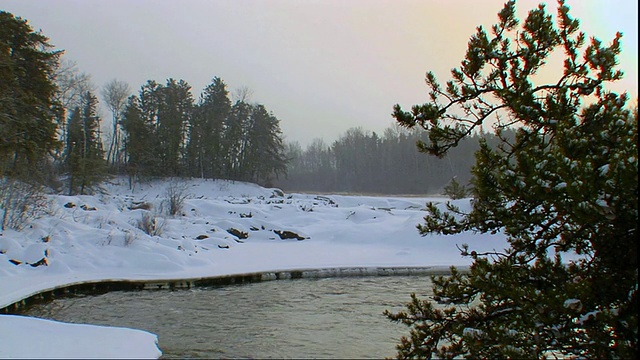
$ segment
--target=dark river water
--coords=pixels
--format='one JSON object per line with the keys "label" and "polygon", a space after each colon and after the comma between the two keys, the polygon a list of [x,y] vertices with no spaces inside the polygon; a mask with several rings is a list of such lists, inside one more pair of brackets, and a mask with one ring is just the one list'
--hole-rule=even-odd
{"label": "dark river water", "polygon": [[51,302],[32,306],[23,314],[67,322],[117,326],[141,329],[157,334],[164,358],[374,358],[395,357],[395,346],[402,335],[408,335],[408,327],[390,321],[381,314],[386,309],[393,311],[402,310],[413,292],[425,298],[432,292],[429,275],[373,277],[281,280],[239,285],[171,291],[166,290],[126,292],[119,291],[100,295],[56,299]]}

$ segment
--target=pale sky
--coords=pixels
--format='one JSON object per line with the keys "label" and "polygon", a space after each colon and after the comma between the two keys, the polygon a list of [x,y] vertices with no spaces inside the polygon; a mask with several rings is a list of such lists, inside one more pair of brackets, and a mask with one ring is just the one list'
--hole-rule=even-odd
{"label": "pale sky", "polygon": [[[424,74],[431,69],[443,84],[450,79],[450,69],[459,65],[464,56],[468,40],[478,25],[490,28],[506,0],[170,0],[0,0],[0,9],[26,19],[35,30],[41,29],[56,48],[65,50],[65,58],[76,62],[80,70],[91,75],[96,86],[100,87],[113,78],[126,81],[135,93],[148,79],[164,83],[168,78],[183,79],[190,83],[195,99],[214,76],[222,77],[231,91],[247,86],[252,92],[251,100],[265,105],[278,118],[286,140],[306,144],[316,137],[331,143],[349,128],[359,126],[366,130],[380,132],[393,124],[392,108],[397,102],[405,108],[428,101],[428,89],[424,83]],[[581,30],[608,45],[618,31],[623,32],[623,52],[620,58],[620,67],[625,73],[625,79],[610,88],[618,92],[629,91],[635,100],[638,93],[638,0],[567,0],[572,16],[581,20]],[[547,3],[548,12],[556,13],[557,1],[521,0],[516,3],[520,20],[540,2]],[[102,117],[111,118],[106,110]]]}

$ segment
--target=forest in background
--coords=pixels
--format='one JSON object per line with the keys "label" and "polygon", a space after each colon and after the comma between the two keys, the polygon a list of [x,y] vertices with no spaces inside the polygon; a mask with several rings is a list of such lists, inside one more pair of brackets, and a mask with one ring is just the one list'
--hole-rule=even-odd
{"label": "forest in background", "polygon": [[419,152],[416,145],[418,141],[428,142],[428,133],[404,128],[394,124],[386,129],[382,135],[359,128],[351,128],[330,145],[321,139],[316,139],[304,149],[298,142],[286,143],[287,175],[274,180],[274,185],[288,191],[295,191],[382,194],[443,194],[443,188],[454,180],[464,186],[469,184],[471,169],[475,161],[475,153],[479,148],[479,138],[485,138],[490,145],[497,142],[496,135],[485,133],[478,133],[462,140],[460,144],[442,158],[430,156]]}
{"label": "forest in background", "polygon": [[[249,89],[243,88],[231,95],[224,80],[215,76],[196,98],[190,85],[183,79],[167,79],[165,83],[149,80],[135,93],[125,81],[115,79],[97,88],[90,75],[79,70],[74,62],[63,57],[63,51],[53,49],[44,35],[33,31],[27,21],[0,11],[0,24],[9,31],[0,40],[10,52],[3,52],[3,62],[13,65],[0,71],[0,90],[9,97],[0,102],[0,135],[3,141],[0,151],[0,176],[6,189],[15,185],[10,179],[39,184],[70,195],[92,193],[97,185],[114,175],[127,175],[132,182],[161,177],[213,178],[254,182],[267,187],[279,187],[286,191],[369,193],[374,194],[439,194],[453,179],[463,185],[468,185],[480,137],[495,135],[480,133],[460,142],[458,146],[441,159],[419,153],[416,142],[428,142],[428,134],[400,127],[390,118],[390,126],[381,135],[361,128],[351,128],[330,144],[318,138],[304,148],[298,142],[285,142],[278,118],[262,104],[251,102]],[[103,118],[100,106],[106,107],[111,116]]]}

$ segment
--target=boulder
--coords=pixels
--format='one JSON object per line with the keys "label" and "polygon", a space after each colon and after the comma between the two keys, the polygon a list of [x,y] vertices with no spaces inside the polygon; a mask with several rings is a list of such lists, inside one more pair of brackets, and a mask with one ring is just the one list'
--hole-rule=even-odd
{"label": "boulder", "polygon": [[308,237],[304,237],[292,231],[284,230],[273,230],[273,232],[277,234],[280,238],[284,240],[287,239],[291,239],[304,240]]}
{"label": "boulder", "polygon": [[249,234],[246,232],[244,232],[234,228],[230,228],[226,231],[230,234],[237,237],[239,239],[244,239],[248,238]]}

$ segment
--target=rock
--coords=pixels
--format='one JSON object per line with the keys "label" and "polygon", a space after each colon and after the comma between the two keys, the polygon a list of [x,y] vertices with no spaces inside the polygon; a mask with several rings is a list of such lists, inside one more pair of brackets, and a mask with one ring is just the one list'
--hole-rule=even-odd
{"label": "rock", "polygon": [[205,239],[209,237],[209,236],[204,234],[203,235],[199,235],[195,238],[198,240],[202,240]]}
{"label": "rock", "polygon": [[64,203],[64,207],[69,208],[73,208],[77,205],[73,204],[75,203],[69,202],[65,204]]}
{"label": "rock", "polygon": [[229,228],[228,230],[227,228],[227,232],[232,235],[235,236],[240,239],[244,239],[248,238],[249,234],[245,232],[243,232],[237,229],[233,228]]}
{"label": "rock", "polygon": [[36,267],[44,265],[44,266],[48,266],[48,261],[46,257],[44,257],[38,261],[34,263],[32,263],[28,264],[32,267]]}
{"label": "rock", "polygon": [[273,232],[277,234],[280,238],[284,240],[286,239],[290,239],[305,240],[306,238],[294,232],[286,230],[273,230]]}
{"label": "rock", "polygon": [[132,204],[129,208],[129,210],[136,210],[140,209],[147,210],[151,210],[152,206],[152,204],[147,202],[132,202]]}
{"label": "rock", "polygon": [[[39,260],[35,262],[31,263],[27,262],[23,263],[26,265],[30,265],[32,267],[44,266],[48,266],[49,264],[48,258],[44,257]],[[23,262],[20,261],[15,259],[10,259],[9,262],[15,265],[21,265]]]}
{"label": "rock", "polygon": [[272,193],[271,198],[278,197],[283,197],[285,196],[284,192],[280,189],[274,188],[276,189],[272,189]]}
{"label": "rock", "polygon": [[333,207],[338,207],[338,205],[330,198],[325,196],[317,195],[315,198],[315,200],[319,201],[325,204],[326,205]]}

